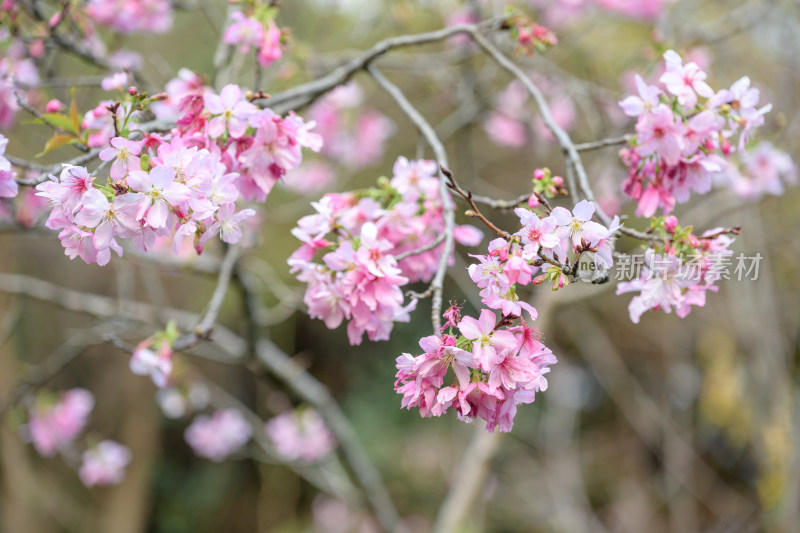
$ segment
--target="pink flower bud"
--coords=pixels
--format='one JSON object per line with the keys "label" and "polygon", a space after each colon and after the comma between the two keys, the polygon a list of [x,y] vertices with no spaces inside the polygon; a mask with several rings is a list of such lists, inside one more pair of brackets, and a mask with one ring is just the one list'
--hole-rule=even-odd
{"label": "pink flower bud", "polygon": [[696,237],[692,234],[689,235],[689,240],[692,247],[697,248],[699,245],[699,243]]}
{"label": "pink flower bud", "polygon": [[564,186],[563,185],[563,178],[559,176],[555,176],[553,179],[553,183],[558,187]]}
{"label": "pink flower bud", "polygon": [[545,175],[545,174],[544,170],[540,169],[536,169],[533,174],[534,178],[534,179],[539,180],[544,179]]}
{"label": "pink flower bud", "polygon": [[51,99],[46,105],[46,111],[49,113],[53,113],[57,112],[61,109],[62,105],[62,103],[57,99]]}
{"label": "pink flower bud", "polygon": [[62,11],[58,11],[51,17],[48,23],[48,24],[50,28],[54,28],[60,23],[62,15]]}
{"label": "pink flower bud", "polygon": [[677,218],[674,216],[670,215],[670,216],[665,217],[664,221],[666,230],[671,233],[674,233],[676,227],[678,222]]}
{"label": "pink flower bud", "polygon": [[131,95],[135,95],[137,92],[137,88],[134,86],[130,86],[128,90],[129,94]]}
{"label": "pink flower bud", "polygon": [[44,54],[46,50],[45,47],[44,40],[38,39],[30,43],[29,48],[28,46],[29,54],[34,58],[41,58]]}
{"label": "pink flower bud", "polygon": [[538,207],[540,203],[538,197],[533,194],[529,197],[528,201],[528,205],[530,208],[534,208]]}
{"label": "pink flower bud", "polygon": [[726,138],[722,143],[720,148],[723,153],[726,157],[730,156],[731,151],[731,147],[730,143]]}

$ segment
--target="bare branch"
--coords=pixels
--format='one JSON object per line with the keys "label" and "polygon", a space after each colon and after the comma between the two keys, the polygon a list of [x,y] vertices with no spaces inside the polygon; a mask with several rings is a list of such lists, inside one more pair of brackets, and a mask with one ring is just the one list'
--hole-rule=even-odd
{"label": "bare branch", "polygon": [[445,233],[440,233],[435,240],[422,247],[404,252],[395,256],[395,258],[398,263],[403,260],[407,258],[412,256],[421,254],[434,249],[445,240]]}
{"label": "bare branch", "polygon": [[174,350],[183,350],[192,346],[203,339],[207,339],[211,333],[226,295],[231,277],[240,252],[240,246],[236,244],[229,247],[221,264],[217,284],[203,316],[199,321],[192,332],[176,340],[173,346]]}
{"label": "bare branch", "polygon": [[[492,59],[521,82],[536,103],[545,124],[556,139],[564,153],[567,164],[574,168],[580,189],[585,198],[595,204],[597,217],[607,226],[611,224],[611,219],[602,209],[596,201],[578,150],[568,134],[555,121],[543,93],[523,71],[490,41],[477,30],[468,31],[472,37]],[[623,227],[618,230],[626,235],[643,240],[650,241],[652,237],[644,233],[627,227]]]}
{"label": "bare branch", "polygon": [[454,246],[454,238],[453,234],[455,223],[454,205],[448,190],[447,179],[443,170],[449,167],[446,153],[444,147],[430,124],[409,101],[398,87],[392,83],[373,65],[368,64],[366,68],[379,86],[391,96],[406,115],[415,125],[432,149],[439,167],[440,194],[443,206],[443,215],[445,223],[445,227],[443,231],[445,244],[436,273],[430,285],[430,292],[432,296],[432,320],[435,335],[439,333],[441,329],[442,294],[444,280],[450,256],[453,252]]}
{"label": "bare branch", "polygon": [[635,135],[627,134],[622,136],[608,138],[590,142],[575,144],[575,147],[578,152],[582,152],[595,150],[607,147],[622,145],[627,143],[635,137]]}
{"label": "bare branch", "polygon": [[388,38],[377,43],[371,48],[339,67],[329,74],[315,80],[274,95],[268,100],[260,104],[273,108],[286,108],[291,109],[308,105],[321,95],[339,85],[347,83],[356,72],[366,68],[371,62],[389,51],[394,49],[431,43],[441,41],[458,34],[469,33],[476,33],[480,30],[496,30],[502,27],[505,17],[485,21],[480,24],[466,24],[456,25],[430,32]]}
{"label": "bare branch", "polygon": [[527,202],[531,195],[529,194],[523,194],[512,200],[506,200],[494,199],[486,196],[476,195],[472,195],[472,201],[477,204],[481,204],[494,209],[505,210],[509,210]]}

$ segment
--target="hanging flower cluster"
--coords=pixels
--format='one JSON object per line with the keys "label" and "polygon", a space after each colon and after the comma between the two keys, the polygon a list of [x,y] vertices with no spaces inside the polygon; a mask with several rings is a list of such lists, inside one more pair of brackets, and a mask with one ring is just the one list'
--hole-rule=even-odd
{"label": "hanging flower cluster", "polygon": [[654,218],[649,231],[662,239],[661,243],[650,247],[645,252],[641,272],[637,279],[619,283],[616,293],[640,292],[632,300],[629,306],[630,319],[637,324],[642,314],[649,309],[660,309],[669,314],[673,309],[681,319],[689,314],[692,306],[705,306],[707,291],[717,292],[718,288],[715,284],[721,277],[721,269],[729,264],[733,251],[728,249],[735,239],[729,235],[738,233],[738,228],[727,230],[720,228],[711,229],[696,237],[691,226],[681,227],[674,216]]}
{"label": "hanging flower cluster", "polygon": [[[309,284],[304,299],[313,318],[321,318],[329,328],[336,328],[345,319],[349,320],[347,331],[351,344],[359,344],[365,332],[371,340],[387,340],[395,321],[408,321],[409,313],[416,305],[415,299],[405,305],[401,287],[410,282],[430,280],[435,273],[445,246],[441,244],[423,252],[410,254],[398,261],[396,255],[413,252],[435,244],[445,229],[439,180],[435,177],[437,169],[434,161],[410,161],[401,156],[395,164],[393,178],[380,180],[380,187],[341,194],[327,194],[318,202],[312,204],[318,213],[301,218],[292,233],[304,243],[288,260],[299,281]],[[456,236],[461,243],[474,245],[481,240],[480,232],[470,226],[459,227]]]}
{"label": "hanging flower cluster", "polygon": [[576,274],[581,255],[585,252],[591,252],[598,266],[604,270],[610,268],[613,263],[612,257],[614,233],[620,226],[617,216],[609,228],[591,220],[595,210],[594,203],[584,200],[577,204],[571,212],[563,207],[556,207],[546,216],[541,218],[532,210],[518,207],[515,211],[520,220],[521,228],[517,233],[493,240],[488,245],[489,254],[475,256],[480,262],[469,267],[470,277],[480,289],[481,303],[492,309],[501,309],[504,316],[513,315],[520,316],[524,310],[535,320],[538,312],[529,304],[518,297],[517,286],[536,285],[551,282],[554,290],[569,284]]}
{"label": "hanging flower cluster", "polygon": [[[89,421],[89,416],[95,404],[94,396],[88,390],[77,388],[63,392],[57,398],[48,392],[39,393],[30,406],[27,425],[23,427],[24,432],[40,454],[45,457],[54,457],[58,452],[69,458],[75,453],[76,440]],[[127,447],[110,440],[104,440],[82,452],[82,460],[79,470],[79,477],[87,487],[116,484],[124,480],[125,468],[131,459],[131,452]]]}
{"label": "hanging flower cluster", "polygon": [[298,461],[308,463],[320,460],[336,447],[336,440],[327,427],[319,412],[311,408],[304,408],[283,413],[271,419],[266,423],[265,430],[267,435],[274,446],[276,453],[284,459],[293,462]]}
{"label": "hanging flower cluster", "polygon": [[172,20],[173,4],[168,0],[89,0],[86,6],[86,12],[94,21],[119,33],[163,33],[169,31],[172,27]]}
{"label": "hanging flower cluster", "polygon": [[214,412],[212,416],[199,415],[185,431],[185,439],[197,455],[218,462],[239,451],[252,437],[252,427],[241,412],[236,409],[227,409]]}
{"label": "hanging flower cluster", "polygon": [[759,90],[750,87],[750,79],[744,76],[729,88],[715,92],[706,82],[706,73],[694,62],[685,63],[676,52],[669,50],[664,54],[665,72],[660,78],[661,87],[648,85],[637,74],[636,81],[639,96],[629,96],[619,104],[627,115],[637,117],[636,136],[631,146],[621,151],[622,159],[630,171],[623,188],[624,192],[638,203],[637,215],[650,218],[660,207],[666,215],[671,212],[677,202],[687,202],[692,191],[703,194],[711,189],[713,177],[727,172],[730,166],[728,159],[735,153],[743,153],[748,140],[755,129],[763,124],[765,115],[771,108],[770,104],[759,107]]}
{"label": "hanging flower cluster", "polygon": [[[17,98],[27,99],[34,94],[34,90],[40,83],[40,77],[34,59],[44,53],[44,43],[40,40],[31,40],[26,44],[25,40],[7,35],[0,35],[0,46],[2,50],[0,57],[0,128],[5,129],[11,126],[19,108]],[[8,39],[7,44],[3,42]]]}
{"label": "hanging flower cluster", "polygon": [[100,185],[85,167],[66,166],[59,175],[36,187],[40,194],[51,202],[52,210],[46,227],[61,231],[59,237],[69,258],[80,257],[87,263],[107,264],[113,251],[122,256],[122,248],[116,239],[131,239],[140,251],[146,252],[153,247],[157,237],[169,237],[176,252],[187,238],[200,254],[207,241],[217,235],[226,243],[237,243],[242,237],[241,222],[255,214],[252,209],[238,209],[239,198],[264,200],[276,181],[302,161],[301,147],[320,149],[321,139],[309,131],[313,124],[306,124],[296,114],[283,118],[268,109],[260,109],[248,101],[238,86],[229,84],[218,94],[202,87],[183,97],[180,106],[183,113],[174,129],[164,136],[137,130],[134,111],[150,100],[131,90],[132,100],[125,106],[109,107],[105,118],[120,135],[111,138],[108,147],[100,152],[100,159],[111,163],[107,182]]}
{"label": "hanging flower cluster", "polygon": [[324,139],[322,153],[348,168],[357,169],[368,167],[379,162],[384,152],[384,146],[395,130],[394,122],[377,110],[364,107],[364,92],[360,85],[355,82],[349,82],[332,90],[313,104],[308,111],[308,118],[316,123],[316,130]]}
{"label": "hanging flower cluster", "polygon": [[4,135],[0,134],[0,197],[12,198],[18,195],[18,185],[16,181],[16,173],[12,167],[11,163],[4,157],[5,151],[8,143],[8,139]]}
{"label": "hanging flower cluster", "polygon": [[229,25],[223,37],[223,42],[232,45],[239,45],[240,53],[247,53],[252,45],[257,51],[256,57],[260,65],[265,67],[282,58],[281,46],[284,34],[274,21],[278,11],[271,3],[257,0],[245,0],[238,3],[242,6],[241,11],[233,11],[229,17]]}
{"label": "hanging flower cluster", "polygon": [[557,361],[551,350],[541,344],[539,331],[520,317],[512,315],[504,316],[498,321],[494,312],[483,308],[478,319],[460,316],[460,307],[452,305],[443,315],[447,320],[443,328],[448,330],[447,335],[423,337],[419,343],[424,353],[414,356],[406,353],[397,358],[396,391],[403,396],[402,406],[406,408],[417,407],[422,417],[440,416],[453,406],[461,420],[469,422],[476,418],[485,419],[487,431],[493,432],[496,427],[502,432],[511,431],[518,404],[533,403],[536,392],[546,390],[547,382],[544,376]]}

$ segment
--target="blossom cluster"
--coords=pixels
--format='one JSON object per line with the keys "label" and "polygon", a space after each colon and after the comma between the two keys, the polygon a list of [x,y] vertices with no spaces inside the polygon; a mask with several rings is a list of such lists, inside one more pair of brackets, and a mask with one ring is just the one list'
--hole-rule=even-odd
{"label": "blossom cluster", "polygon": [[9,198],[15,197],[18,193],[18,186],[15,180],[16,174],[10,162],[4,156],[8,141],[8,140],[4,135],[0,134],[0,197]]}
{"label": "blossom cluster", "polygon": [[[22,39],[12,39],[0,58],[0,128],[5,129],[11,126],[19,108],[17,101],[18,96],[26,100],[32,89],[40,85],[40,77],[33,59],[44,52],[44,43],[40,40],[31,42],[28,47]],[[4,40],[2,35],[0,39]]]}
{"label": "blossom cluster", "polygon": [[516,285],[539,285],[549,281],[555,290],[571,282],[571,277],[575,275],[578,262],[585,251],[593,253],[593,260],[604,268],[611,268],[614,234],[620,225],[616,216],[609,228],[591,220],[595,210],[593,203],[583,199],[571,211],[563,207],[556,207],[546,216],[541,218],[532,210],[518,207],[515,211],[520,220],[521,229],[513,235],[495,239],[489,243],[488,254],[474,256],[480,261],[469,266],[469,275],[480,289],[481,303],[492,309],[500,309],[504,316],[513,315],[520,316],[524,309],[534,320],[538,313],[531,305],[519,298]]}
{"label": "blossom cluster", "polygon": [[256,57],[260,65],[265,67],[278,60],[282,57],[281,43],[282,37],[282,32],[274,22],[275,9],[268,7],[263,3],[253,2],[253,6],[245,5],[245,11],[233,11],[229,17],[229,25],[223,36],[223,42],[230,45],[238,45],[241,53],[247,53],[252,45],[257,51]]}
{"label": "blossom cluster", "polygon": [[86,13],[96,22],[120,33],[163,33],[169,31],[172,26],[172,16],[173,8],[171,0],[89,0],[86,6]]}
{"label": "blossom cluster", "polygon": [[576,0],[562,1],[542,0],[530,0],[531,5],[542,10],[542,16],[547,23],[556,26],[568,25],[575,22],[580,16],[590,14],[595,9],[621,15],[629,18],[647,21],[656,21],[675,0]]}
{"label": "blossom cluster", "polygon": [[[405,305],[401,287],[410,282],[430,280],[435,273],[444,247],[444,243],[424,252],[411,254],[399,261],[395,257],[403,252],[413,252],[435,243],[445,229],[442,201],[436,163],[428,160],[411,161],[401,157],[395,162],[392,179],[380,179],[380,187],[341,194],[330,193],[312,204],[317,213],[301,218],[292,232],[304,244],[290,256],[289,263],[298,280],[308,284],[304,299],[312,318],[321,318],[330,329],[338,327],[345,319],[349,320],[347,331],[351,344],[359,344],[365,332],[371,340],[387,340],[395,321],[408,321],[410,312],[416,305],[415,299]],[[456,239],[465,244],[478,244],[481,232],[469,226],[457,228]]]}
{"label": "blossom cluster", "polygon": [[134,374],[150,376],[154,384],[162,390],[167,386],[173,369],[173,363],[172,359],[173,353],[172,345],[178,337],[178,331],[174,323],[170,322],[165,329],[142,341],[135,348],[128,365]]}
{"label": "blossom cluster", "polygon": [[336,445],[336,440],[325,424],[320,414],[311,407],[299,410],[289,411],[276,416],[268,421],[265,428],[266,433],[275,448],[276,453],[285,460],[293,462],[299,461],[308,463],[317,461],[333,450]]}
{"label": "blossom cluster", "polygon": [[[544,391],[548,387],[545,375],[557,361],[551,350],[542,344],[538,330],[519,317],[502,317],[499,322],[494,312],[483,308],[478,319],[471,317],[461,318],[459,306],[453,305],[445,312],[447,334],[424,337],[418,342],[424,353],[416,356],[406,353],[397,358],[395,390],[402,395],[402,406],[408,409],[417,407],[422,417],[440,416],[453,406],[461,420],[469,423],[476,418],[485,419],[487,431],[493,432],[496,427],[502,432],[511,431],[518,404],[533,403],[536,391]],[[520,324],[513,325],[517,318]]]}
{"label": "blossom cluster", "polygon": [[[248,101],[237,85],[227,85],[219,95],[201,86],[183,97],[178,106],[182,113],[175,128],[166,135],[137,131],[135,124],[123,135],[112,137],[99,157],[110,164],[108,182],[100,185],[85,167],[65,166],[59,175],[37,186],[38,194],[51,201],[52,207],[46,226],[61,231],[59,237],[69,257],[80,257],[87,263],[107,264],[113,251],[121,255],[122,249],[117,239],[131,239],[140,252],[151,250],[157,237],[169,238],[176,252],[188,238],[199,254],[208,240],[218,235],[226,243],[237,243],[242,237],[241,223],[256,213],[251,209],[238,209],[239,198],[264,200],[276,181],[302,161],[302,146],[319,149],[321,140],[300,117],[293,115],[283,118],[268,109],[260,109]],[[107,107],[104,128],[120,128],[114,121],[123,105],[113,110]],[[127,111],[123,111],[123,125],[132,120]]]}
{"label": "blossom cluster", "polygon": [[681,319],[689,314],[692,306],[705,306],[707,291],[717,292],[718,288],[715,284],[721,277],[721,269],[733,252],[729,247],[735,240],[727,234],[737,232],[716,227],[698,236],[693,235],[691,226],[683,228],[678,225],[674,216],[653,219],[652,229],[663,238],[663,243],[649,247],[645,252],[643,268],[638,279],[618,283],[616,294],[639,292],[629,303],[629,312],[632,322],[638,323],[642,314],[649,309],[660,309],[669,314],[673,309]]}
{"label": "blossom cluster", "polygon": [[112,440],[103,440],[93,447],[86,450],[82,455],[82,464],[79,470],[79,476],[82,482],[88,487],[118,484],[124,479],[125,469],[132,459],[131,451],[126,447]]}
{"label": "blossom cluster", "polygon": [[[40,454],[45,457],[53,457],[57,452],[68,453],[78,436],[85,427],[95,403],[94,397],[88,390],[77,388],[62,392],[57,399],[46,393],[40,394],[30,408],[28,424],[25,428],[29,439]],[[82,462],[78,471],[81,481],[88,487],[116,484],[124,480],[125,468],[132,458],[129,448],[110,440],[104,440],[89,448],[82,453]]]}
{"label": "blossom cluster", "polygon": [[729,88],[715,92],[706,82],[707,74],[694,62],[684,63],[682,58],[672,49],[664,53],[665,71],[659,80],[660,86],[646,84],[640,76],[636,77],[638,95],[629,96],[619,103],[626,115],[637,117],[636,129],[637,134],[631,146],[621,151],[622,159],[630,171],[623,187],[624,192],[638,203],[637,216],[651,217],[660,207],[666,215],[671,212],[677,202],[686,202],[692,192],[705,193],[710,190],[714,176],[726,173],[730,167],[728,159],[735,153],[742,153],[753,131],[764,123],[763,115],[771,109],[770,103],[759,108],[759,91],[751,87],[749,77],[742,77]]}
{"label": "blossom cluster", "polygon": [[207,458],[217,462],[221,461],[240,450],[252,437],[252,427],[241,412],[236,409],[226,409],[214,412],[212,416],[199,415],[185,431],[185,438],[187,442],[198,456]]}
{"label": "blossom cluster", "polygon": [[30,411],[28,430],[31,441],[36,449],[42,456],[51,457],[72,443],[87,424],[91,412],[94,406],[94,396],[88,391],[84,389],[72,389],[61,394],[59,399],[55,401],[46,397],[40,397]]}
{"label": "blossom cluster", "polygon": [[761,141],[754,147],[741,154],[741,163],[739,167],[732,166],[729,171],[721,180],[725,184],[730,186],[734,193],[748,200],[757,200],[766,195],[781,195],[784,191],[784,183],[794,185],[798,183],[797,168],[795,163],[787,153],[777,148],[768,141]]}
{"label": "blossom cluster", "polygon": [[385,143],[394,132],[395,128],[394,123],[387,117],[378,111],[364,106],[364,90],[354,81],[334,89],[322,97],[309,108],[307,116],[316,123],[316,132],[322,136],[324,143],[321,153],[350,169],[358,169],[367,167],[379,162],[384,150]]}
{"label": "blossom cluster", "polygon": [[[483,122],[483,127],[491,141],[499,145],[519,148],[530,144],[532,132],[537,138],[549,141],[554,141],[552,134],[545,124],[540,115],[532,113],[527,91],[521,82],[514,80],[496,96],[494,109],[487,114]],[[575,123],[576,119],[575,105],[567,91],[559,90],[558,86],[549,79],[542,77],[535,77],[536,83],[546,94],[554,121],[564,130],[569,131]]]}
{"label": "blossom cluster", "polygon": [[[336,447],[336,441],[317,411],[310,408],[279,414],[269,420],[263,428],[265,434],[274,447],[277,455],[286,461],[307,463],[319,460]],[[219,462],[240,451],[255,436],[252,425],[239,410],[230,408],[216,411],[211,415],[198,415],[185,431],[185,439],[196,455]]]}

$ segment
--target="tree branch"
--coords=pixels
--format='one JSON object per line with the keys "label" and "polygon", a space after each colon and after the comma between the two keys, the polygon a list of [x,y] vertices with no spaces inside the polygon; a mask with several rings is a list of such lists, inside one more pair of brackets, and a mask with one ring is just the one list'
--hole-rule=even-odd
{"label": "tree branch", "polygon": [[444,234],[445,246],[439,261],[438,267],[429,289],[432,295],[432,307],[431,316],[435,335],[440,333],[441,328],[442,296],[444,279],[450,257],[454,249],[454,238],[453,233],[455,225],[454,205],[448,190],[447,178],[443,170],[449,167],[446,153],[444,147],[433,129],[427,121],[411,103],[397,86],[392,83],[373,65],[367,64],[366,68],[378,85],[393,98],[404,113],[415,125],[432,149],[439,167],[440,194],[443,207],[443,215],[445,223]]}

